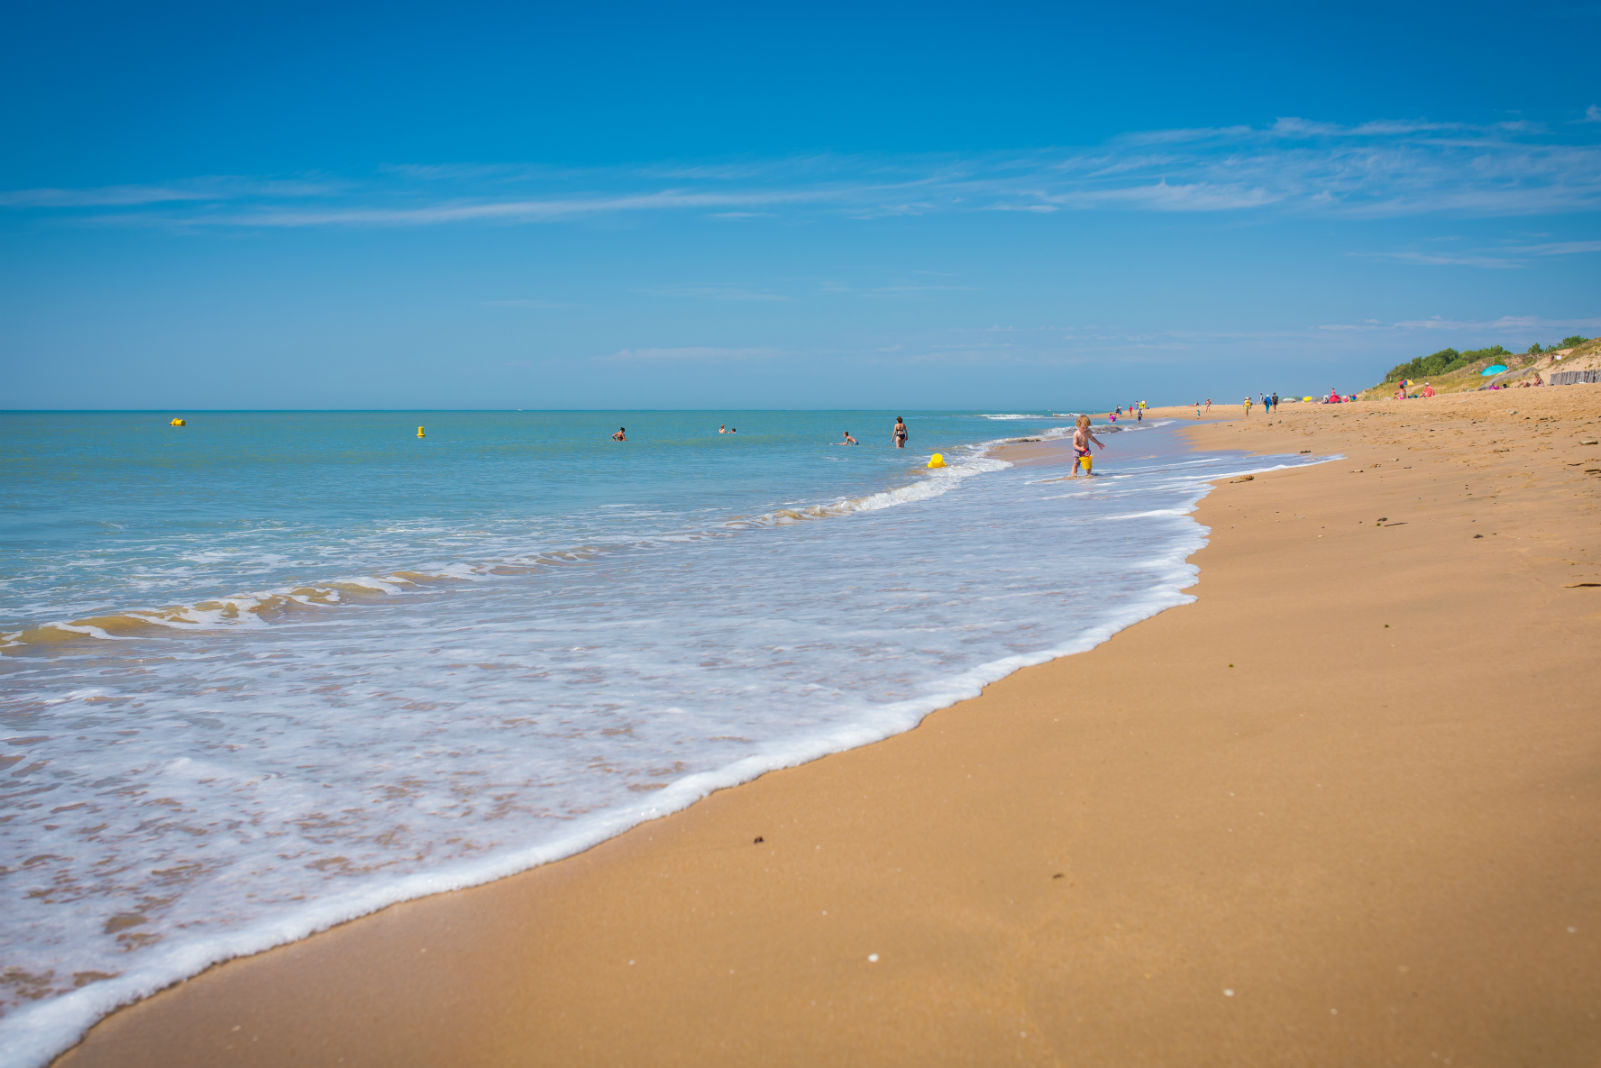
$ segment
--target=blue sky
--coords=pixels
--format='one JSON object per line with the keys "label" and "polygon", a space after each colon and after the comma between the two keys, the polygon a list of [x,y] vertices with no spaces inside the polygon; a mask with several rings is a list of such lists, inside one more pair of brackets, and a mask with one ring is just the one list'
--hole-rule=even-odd
{"label": "blue sky", "polygon": [[275,6],[67,5],[17,12],[0,47],[0,408],[844,407],[1035,408],[1362,388],[1396,362],[1447,346],[1526,345],[1601,331],[1600,4],[1274,5],[1098,7],[1061,5],[564,6]]}

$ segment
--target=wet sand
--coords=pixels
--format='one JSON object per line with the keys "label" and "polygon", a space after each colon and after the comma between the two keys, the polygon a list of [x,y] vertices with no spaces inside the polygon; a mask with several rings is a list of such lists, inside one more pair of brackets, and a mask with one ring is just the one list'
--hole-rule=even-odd
{"label": "wet sand", "polygon": [[[1343,460],[1221,484],[1197,514],[1213,531],[1193,603],[1132,627],[1092,652],[1022,671],[895,739],[763,777],[567,860],[484,887],[397,906],[296,944],[216,968],[107,1019],[60,1064],[575,1064],[1028,1062],[1086,1065],[1598,1064],[1601,1056],[1601,387],[1578,386],[1336,406],[1290,405],[1267,419],[1222,406],[1190,434],[1205,447],[1344,454]],[[1062,446],[1025,446],[1018,458],[1066,465]],[[1116,470],[1114,435],[1096,469]]]}

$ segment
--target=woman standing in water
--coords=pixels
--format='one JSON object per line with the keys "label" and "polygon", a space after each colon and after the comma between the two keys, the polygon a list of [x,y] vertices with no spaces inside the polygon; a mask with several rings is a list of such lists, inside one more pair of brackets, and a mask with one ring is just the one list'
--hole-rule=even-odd
{"label": "woman standing in water", "polygon": [[902,417],[897,416],[895,424],[892,432],[894,443],[896,448],[904,448],[909,437],[908,429]]}

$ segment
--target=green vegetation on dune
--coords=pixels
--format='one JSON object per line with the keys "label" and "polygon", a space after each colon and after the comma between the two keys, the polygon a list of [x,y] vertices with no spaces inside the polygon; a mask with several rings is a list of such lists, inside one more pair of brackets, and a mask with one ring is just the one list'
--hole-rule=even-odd
{"label": "green vegetation on dune", "polygon": [[1459,352],[1452,348],[1443,349],[1427,356],[1417,357],[1407,362],[1397,365],[1388,372],[1384,382],[1394,382],[1406,378],[1436,377],[1461,368],[1478,360],[1511,355],[1503,346],[1496,345],[1488,348]]}
{"label": "green vegetation on dune", "polygon": [[1364,399],[1393,395],[1400,380],[1428,381],[1436,392],[1460,392],[1481,389],[1486,380],[1480,376],[1484,369],[1495,364],[1505,364],[1508,370],[1494,379],[1504,385],[1533,374],[1536,370],[1554,370],[1554,355],[1560,351],[1568,353],[1570,357],[1587,356],[1601,351],[1601,339],[1588,339],[1575,335],[1549,346],[1531,345],[1525,353],[1515,354],[1498,345],[1462,352],[1449,348],[1399,364],[1392,368],[1381,383],[1361,393]]}
{"label": "green vegetation on dune", "polygon": [[[1397,382],[1403,379],[1415,379],[1437,377],[1467,367],[1473,363],[1515,355],[1499,345],[1461,352],[1451,348],[1443,349],[1427,356],[1421,356],[1397,365],[1387,373],[1384,383]],[[1578,335],[1573,335],[1544,348],[1537,343],[1531,345],[1526,352],[1534,355],[1572,348],[1584,344],[1588,339]]]}

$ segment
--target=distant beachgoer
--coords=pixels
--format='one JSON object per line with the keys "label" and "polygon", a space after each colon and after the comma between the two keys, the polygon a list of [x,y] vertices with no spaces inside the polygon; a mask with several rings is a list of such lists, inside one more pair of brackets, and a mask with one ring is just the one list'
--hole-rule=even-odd
{"label": "distant beachgoer", "polygon": [[626,441],[626,432],[624,427],[619,427],[619,430],[612,435],[612,440],[620,442]]}
{"label": "distant beachgoer", "polygon": [[1201,405],[1199,401],[1195,403],[1196,417],[1197,419],[1201,418]]}
{"label": "distant beachgoer", "polygon": [[1074,465],[1071,477],[1077,478],[1081,467],[1085,467],[1087,475],[1089,473],[1087,461],[1091,454],[1088,446],[1092,443],[1104,450],[1104,445],[1091,432],[1091,418],[1087,415],[1080,415],[1077,419],[1073,437]]}
{"label": "distant beachgoer", "polygon": [[1205,411],[1208,415],[1212,406],[1212,402],[1211,398],[1207,398],[1205,402]]}
{"label": "distant beachgoer", "polygon": [[1247,395],[1244,399],[1243,403],[1245,416],[1249,416],[1252,403],[1251,398]]}
{"label": "distant beachgoer", "polygon": [[1143,412],[1144,410],[1143,405],[1140,408],[1136,409],[1136,416],[1137,422],[1143,421]]}
{"label": "distant beachgoer", "polygon": [[1271,396],[1272,405],[1274,410],[1278,409],[1280,405],[1280,399],[1278,394],[1275,391]]}
{"label": "distant beachgoer", "polygon": [[726,424],[720,424],[718,434],[727,434]]}
{"label": "distant beachgoer", "polygon": [[904,448],[909,438],[909,431],[902,417],[897,416],[892,433],[894,444],[896,448]]}
{"label": "distant beachgoer", "polygon": [[737,428],[730,428],[729,433],[732,434],[736,434],[737,432]]}
{"label": "distant beachgoer", "polygon": [[851,436],[848,430],[843,432],[843,441],[834,443],[837,445],[858,445],[858,440]]}
{"label": "distant beachgoer", "polygon": [[1425,383],[1422,394],[1425,398],[1433,397],[1435,394],[1431,384]]}

